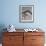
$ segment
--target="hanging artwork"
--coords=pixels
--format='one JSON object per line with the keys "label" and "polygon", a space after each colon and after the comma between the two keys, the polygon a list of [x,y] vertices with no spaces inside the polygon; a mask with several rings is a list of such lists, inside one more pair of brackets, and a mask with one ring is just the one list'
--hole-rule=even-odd
{"label": "hanging artwork", "polygon": [[33,22],[34,20],[34,5],[20,5],[19,8],[19,18],[20,22]]}

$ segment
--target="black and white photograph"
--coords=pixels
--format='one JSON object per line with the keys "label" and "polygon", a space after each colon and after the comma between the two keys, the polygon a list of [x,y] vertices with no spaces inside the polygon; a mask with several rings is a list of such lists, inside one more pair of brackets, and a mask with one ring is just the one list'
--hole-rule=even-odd
{"label": "black and white photograph", "polygon": [[20,17],[19,16],[20,22],[33,22],[34,20],[33,21],[34,17],[34,5],[20,5],[19,9],[19,13]]}

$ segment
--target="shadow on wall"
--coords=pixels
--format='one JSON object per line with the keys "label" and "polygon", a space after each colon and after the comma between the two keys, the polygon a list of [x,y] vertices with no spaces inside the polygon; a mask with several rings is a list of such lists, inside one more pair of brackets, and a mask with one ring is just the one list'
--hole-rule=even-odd
{"label": "shadow on wall", "polygon": [[2,43],[2,38],[3,34],[1,34],[7,30],[4,31],[3,29],[5,28],[5,25],[4,24],[0,24],[0,43]]}

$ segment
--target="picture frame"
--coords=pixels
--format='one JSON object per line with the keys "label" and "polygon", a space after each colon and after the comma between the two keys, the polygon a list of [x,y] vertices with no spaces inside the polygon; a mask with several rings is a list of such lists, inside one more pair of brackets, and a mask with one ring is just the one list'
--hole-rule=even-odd
{"label": "picture frame", "polygon": [[30,22],[34,22],[34,5],[19,5],[19,21],[22,22],[29,23]]}

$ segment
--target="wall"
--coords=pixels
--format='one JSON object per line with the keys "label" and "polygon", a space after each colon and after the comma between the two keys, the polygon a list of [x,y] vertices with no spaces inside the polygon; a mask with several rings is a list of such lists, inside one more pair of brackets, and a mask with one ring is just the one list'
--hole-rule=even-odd
{"label": "wall", "polygon": [[[0,21],[0,26],[2,24],[6,26],[10,24],[12,24],[17,28],[27,28],[31,27],[29,28],[34,27],[39,27],[39,25],[42,27],[46,28],[46,22],[43,20],[46,20],[46,15],[45,11],[46,13],[46,8],[45,3],[46,5],[46,0],[45,1],[41,0],[43,1],[39,0],[36,0],[35,3],[33,3],[33,0],[2,0],[0,1],[1,3],[1,8]],[[31,5],[34,4],[34,18],[34,23],[20,23],[19,20],[19,5]]]}
{"label": "wall", "polygon": [[[33,28],[39,27],[42,28],[46,33],[46,20],[45,22],[46,18],[46,7],[45,3],[46,5],[46,0],[35,0],[35,3],[34,1],[33,3],[34,0],[0,0],[0,30],[1,32],[2,26],[3,28],[9,26],[7,25],[12,24],[17,28],[30,28],[28,27]],[[31,5],[34,4],[34,23],[20,23],[19,20],[19,5]]]}

